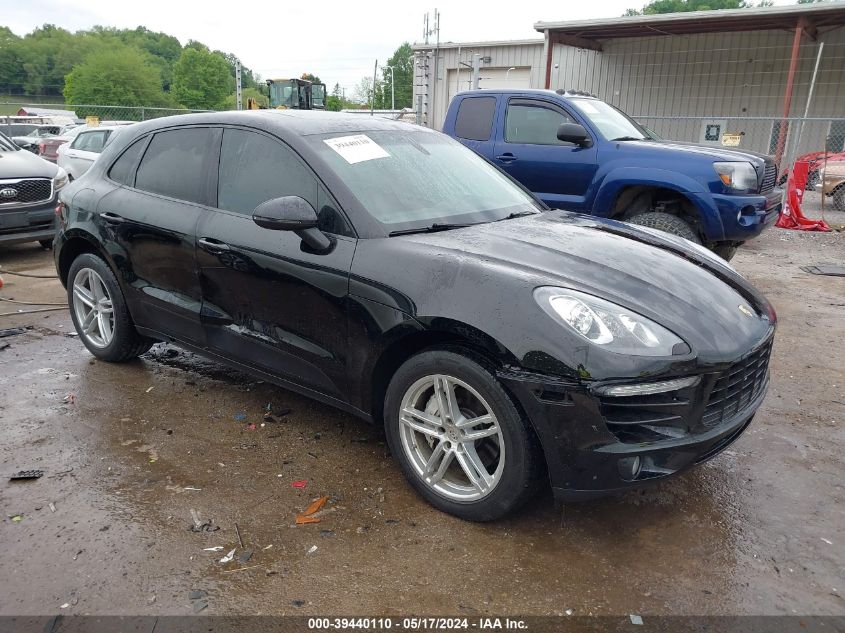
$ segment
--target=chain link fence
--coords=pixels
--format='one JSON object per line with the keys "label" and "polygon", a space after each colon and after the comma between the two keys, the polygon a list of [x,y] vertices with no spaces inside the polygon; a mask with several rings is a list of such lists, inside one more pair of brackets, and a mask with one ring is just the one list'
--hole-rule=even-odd
{"label": "chain link fence", "polygon": [[757,117],[738,117],[714,116],[706,117],[678,116],[657,116],[641,115],[633,118],[663,139],[729,148],[744,149],[780,158],[780,166],[783,171],[798,158],[808,154],[827,151],[831,153],[845,152],[845,118]]}
{"label": "chain link fence", "polygon": [[168,108],[141,106],[123,106],[88,104],[70,105],[51,103],[42,104],[36,103],[4,102],[0,101],[0,112],[4,113],[0,118],[0,123],[6,124],[14,121],[14,117],[21,116],[42,117],[46,119],[57,119],[61,117],[68,117],[77,122],[83,122],[88,117],[93,116],[98,117],[101,123],[118,122],[136,122],[168,116],[198,112],[208,112],[208,110],[194,110],[182,108]]}

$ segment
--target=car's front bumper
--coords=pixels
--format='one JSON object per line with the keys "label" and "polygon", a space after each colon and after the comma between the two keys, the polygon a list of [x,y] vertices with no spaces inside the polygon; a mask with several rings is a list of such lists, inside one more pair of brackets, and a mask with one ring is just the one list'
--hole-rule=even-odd
{"label": "car's front bumper", "polygon": [[34,206],[15,208],[0,208],[0,244],[5,245],[46,240],[54,238],[55,230],[55,196],[49,200]]}
{"label": "car's front bumper", "polygon": [[698,384],[678,391],[640,397],[610,397],[599,394],[596,386],[512,369],[500,371],[498,376],[531,421],[543,448],[555,497],[564,500],[586,499],[614,493],[656,482],[685,471],[719,453],[740,436],[750,423],[765,395],[768,382],[768,364],[772,338],[768,338],[736,363],[713,368],[701,374]]}

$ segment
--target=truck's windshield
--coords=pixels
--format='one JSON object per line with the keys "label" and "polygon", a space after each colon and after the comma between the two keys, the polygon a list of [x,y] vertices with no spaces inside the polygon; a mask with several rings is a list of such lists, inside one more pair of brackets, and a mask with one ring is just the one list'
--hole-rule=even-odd
{"label": "truck's windshield", "polygon": [[513,214],[540,212],[542,208],[534,199],[478,155],[445,135],[416,131],[411,127],[406,131],[371,131],[341,135],[318,135],[307,137],[315,150],[328,166],[351,191],[366,212],[384,226],[386,232],[394,232],[447,223],[473,224],[504,219]]}
{"label": "truck's windshield", "polygon": [[270,83],[270,107],[276,107],[282,106],[290,108],[294,107],[296,94],[292,85],[289,83]]}
{"label": "truck's windshield", "polygon": [[606,140],[649,140],[649,135],[640,125],[616,108],[602,101],[595,99],[571,98],[571,102],[599,131]]}

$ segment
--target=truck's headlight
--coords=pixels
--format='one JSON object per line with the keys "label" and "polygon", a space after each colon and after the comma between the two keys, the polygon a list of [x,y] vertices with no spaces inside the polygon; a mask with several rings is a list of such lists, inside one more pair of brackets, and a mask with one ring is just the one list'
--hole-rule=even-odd
{"label": "truck's headlight", "polygon": [[534,296],[540,307],[556,320],[590,342],[615,353],[646,356],[672,356],[673,352],[681,354],[689,353],[689,347],[684,341],[664,327],[631,310],[591,295],[569,289],[545,286],[535,289]]}
{"label": "truck's headlight", "polygon": [[759,186],[757,173],[752,164],[747,162],[715,162],[714,168],[722,182],[729,188],[736,191],[749,192],[756,192]]}
{"label": "truck's headlight", "polygon": [[67,172],[62,168],[58,168],[57,172],[53,179],[53,188],[54,192],[58,191],[68,184],[69,180]]}

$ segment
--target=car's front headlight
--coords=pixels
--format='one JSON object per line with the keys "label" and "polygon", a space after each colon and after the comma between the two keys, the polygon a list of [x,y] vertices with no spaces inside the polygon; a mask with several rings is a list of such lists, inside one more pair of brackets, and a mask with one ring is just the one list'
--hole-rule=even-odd
{"label": "car's front headlight", "polygon": [[569,328],[589,342],[615,353],[645,356],[667,356],[688,353],[690,348],[683,340],[664,327],[631,310],[591,295],[569,289],[545,286],[535,289],[534,296],[540,307],[556,320]]}
{"label": "car's front headlight", "polygon": [[54,192],[58,191],[68,184],[69,180],[67,172],[62,168],[58,168],[57,172],[53,179],[53,188]]}
{"label": "car's front headlight", "polygon": [[736,191],[747,192],[756,192],[759,185],[757,173],[752,164],[747,162],[715,162],[714,168],[722,182],[729,188]]}

